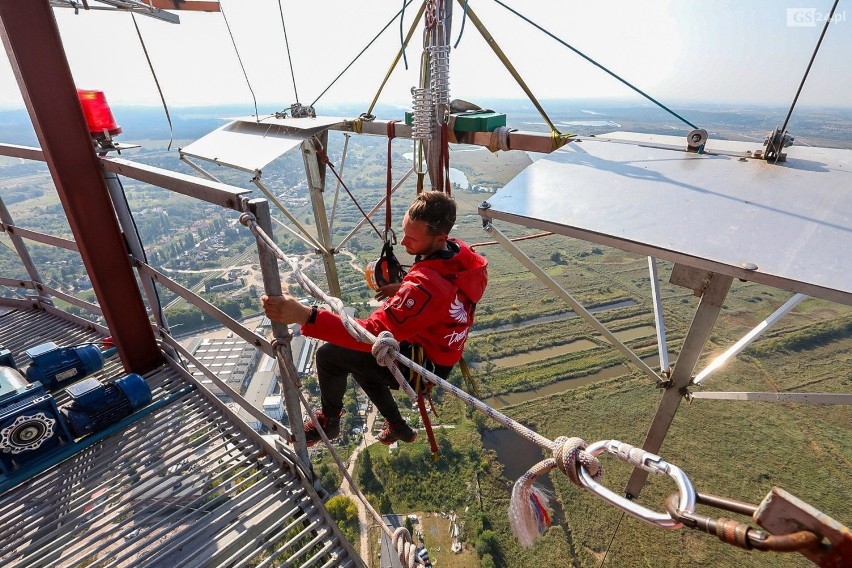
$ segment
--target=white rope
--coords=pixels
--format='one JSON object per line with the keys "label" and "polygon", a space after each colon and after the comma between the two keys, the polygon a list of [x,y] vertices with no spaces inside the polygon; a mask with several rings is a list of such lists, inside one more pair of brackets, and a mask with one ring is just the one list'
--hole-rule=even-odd
{"label": "white rope", "polygon": [[[259,242],[264,244],[275,256],[289,265],[296,280],[303,289],[314,297],[328,304],[340,317],[347,332],[358,341],[373,344],[372,351],[378,363],[388,368],[411,401],[416,401],[416,395],[396,364],[400,363],[420,374],[424,378],[522,437],[551,452],[553,457],[545,460],[547,472],[558,466],[575,484],[580,485],[576,468],[583,466],[598,479],[602,476],[602,469],[596,457],[583,451],[587,444],[578,438],[558,438],[555,442],[508,417],[403,355],[399,353],[399,344],[390,332],[384,331],[376,337],[345,312],[342,300],[327,294],[305,275],[301,271],[298,260],[287,257],[276,244],[257,224],[254,214],[247,212],[240,215],[240,222],[248,227]],[[530,523],[530,515],[518,513],[529,505],[529,492],[518,491],[517,499],[514,490],[510,508],[510,516]],[[326,445],[332,448],[315,415],[300,392],[300,396]],[[358,490],[359,497],[382,526],[388,530],[381,518]],[[530,485],[539,476],[528,473],[521,480]],[[351,483],[355,487],[342,462],[335,456],[338,465]],[[400,551],[400,559],[404,562],[403,555]],[[538,463],[533,469],[540,468]]]}
{"label": "white rope", "polygon": [[[306,409],[317,430],[342,474],[349,483],[351,489],[366,508],[378,526],[382,528],[392,542],[400,557],[400,561],[409,568],[414,568],[420,559],[415,554],[416,548],[408,530],[401,526],[393,533],[381,516],[372,506],[349,473],[347,468],[334,448],[321,425],[317,416],[305,397],[300,388],[295,388],[302,404]],[[284,375],[284,369],[289,368],[286,364],[286,353],[290,348],[290,341],[275,338],[273,344],[280,369]],[[407,558],[411,549],[413,561],[407,563],[402,554]],[[287,376],[290,381],[295,382],[295,377]]]}

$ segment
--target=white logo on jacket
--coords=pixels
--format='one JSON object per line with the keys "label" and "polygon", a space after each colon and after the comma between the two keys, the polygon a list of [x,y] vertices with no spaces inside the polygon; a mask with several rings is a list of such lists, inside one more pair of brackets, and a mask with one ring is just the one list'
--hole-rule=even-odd
{"label": "white logo on jacket", "polygon": [[452,318],[461,324],[466,324],[468,321],[468,315],[463,304],[459,299],[457,295],[451,305],[449,313]]}
{"label": "white logo on jacket", "polygon": [[468,327],[463,330],[459,331],[455,331],[443,337],[446,339],[448,347],[452,346],[456,343],[464,343],[465,340],[468,334]]}

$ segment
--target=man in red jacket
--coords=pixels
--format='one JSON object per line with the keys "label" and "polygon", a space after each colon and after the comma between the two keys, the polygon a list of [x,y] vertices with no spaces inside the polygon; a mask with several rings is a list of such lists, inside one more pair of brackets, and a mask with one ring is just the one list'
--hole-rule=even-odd
{"label": "man in red jacket", "polygon": [[[401,242],[407,253],[415,256],[414,264],[400,284],[388,284],[380,289],[377,299],[387,298],[381,307],[359,323],[374,335],[387,330],[400,342],[400,352],[410,358],[419,345],[425,358],[422,366],[445,379],[461,356],[473,318],[475,305],[481,298],[487,285],[487,261],[462,242],[448,236],[456,218],[456,203],[443,192],[432,191],[419,194],[402,220],[404,236]],[[377,438],[387,446],[397,441],[413,442],[418,434],[403,419],[390,390],[399,388],[396,380],[387,368],[379,365],[370,352],[371,345],[357,341],[346,331],[339,317],[331,312],[305,306],[285,292],[283,296],[262,296],[263,307],[269,319],[283,324],[300,323],[302,334],[327,341],[317,352],[316,361],[322,408],[317,417],[328,438],[338,437],[348,374],[352,375],[385,418],[387,425]],[[312,420],[305,422],[306,439],[309,447],[321,439]]]}

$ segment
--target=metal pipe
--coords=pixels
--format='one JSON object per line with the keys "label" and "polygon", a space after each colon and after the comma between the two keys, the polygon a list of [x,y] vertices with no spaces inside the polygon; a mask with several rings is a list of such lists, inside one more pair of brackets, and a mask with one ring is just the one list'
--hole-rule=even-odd
{"label": "metal pipe", "polygon": [[334,249],[326,213],[323,195],[325,184],[325,162],[320,160],[320,153],[327,146],[328,130],[324,131],[304,141],[301,146],[307,180],[311,198],[318,239],[322,245],[319,249],[323,259],[329,293],[333,296],[340,297],[341,291],[338,273],[334,257]]}
{"label": "metal pipe", "polygon": [[[298,380],[290,346],[291,335],[287,325],[272,321],[272,331],[275,338],[286,343],[287,348],[282,350],[273,350],[269,355],[278,359],[282,394],[284,395],[286,408],[295,451],[306,469],[310,470],[310,459],[308,454],[298,390]],[[258,242],[259,263],[261,268],[265,294],[272,296],[282,296],[282,287],[277,258],[266,246]],[[271,219],[268,202],[263,199],[253,199],[246,203],[247,211],[255,215],[257,224],[269,237],[273,238]]]}
{"label": "metal pipe", "polygon": [[[104,178],[113,203],[119,223],[122,229],[124,237],[131,254],[135,259],[146,260],[145,251],[128,203],[120,180],[116,173],[104,171]],[[140,279],[152,314],[158,326],[168,330],[168,325],[163,314],[163,309],[153,279],[150,275],[140,272]]]}
{"label": "metal pipe", "polygon": [[139,262],[139,270],[151,276],[155,282],[159,283],[178,295],[191,304],[211,316],[250,344],[254,345],[267,354],[273,354],[272,346],[265,338],[252,332],[244,327],[238,322],[214,306],[144,262]]}
{"label": "metal pipe", "polygon": [[698,374],[692,382],[692,384],[697,385],[713,372],[724,364],[730,359],[738,354],[758,338],[784,315],[809,296],[799,293],[798,292],[768,317],[750,331],[726,351],[715,359],[703,370]]}
{"label": "metal pipe", "polygon": [[651,290],[654,307],[654,313],[659,359],[660,370],[664,375],[668,376],[670,372],[665,326],[660,293],[656,262],[655,258],[648,256],[648,262]]}
{"label": "metal pipe", "polygon": [[554,280],[497,228],[488,222],[485,230],[494,236],[495,240],[499,243],[553,292],[562,299],[581,317],[594,329],[603,335],[616,348],[621,352],[639,369],[659,383],[663,382],[660,376],[643,361],[628,347],[617,338],[570,294]]}
{"label": "metal pipe", "polygon": [[2,221],[3,229],[8,235],[26,271],[38,292],[40,303],[52,303],[49,298],[45,295],[41,285],[42,281],[39,273],[30,255],[27,247],[23,240],[14,229],[12,217],[1,197],[0,198],[0,221]]}
{"label": "metal pipe", "polygon": [[251,180],[261,191],[299,230],[303,236],[297,234],[291,230],[292,233],[314,248],[322,254],[327,252],[324,246],[318,242],[295,217],[286,208],[275,196],[269,189],[264,186],[260,180],[260,173],[257,171],[255,177]]}

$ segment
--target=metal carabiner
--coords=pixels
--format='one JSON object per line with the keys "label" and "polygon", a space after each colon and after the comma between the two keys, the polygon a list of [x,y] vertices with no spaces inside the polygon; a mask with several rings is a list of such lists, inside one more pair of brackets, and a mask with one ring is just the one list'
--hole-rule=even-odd
{"label": "metal carabiner", "polygon": [[[691,514],[695,511],[696,493],[689,479],[681,469],[664,461],[659,456],[616,440],[604,440],[588,446],[584,451],[596,456],[606,451],[623,461],[652,473],[668,475],[674,479],[679,491],[678,510]],[[617,494],[594,480],[584,467],[579,466],[579,479],[584,487],[611,504],[640,520],[668,530],[673,530],[682,526],[681,522],[673,518],[668,512],[658,513]]]}
{"label": "metal carabiner", "polygon": [[395,231],[389,227],[384,230],[384,241],[393,245],[397,245],[397,237]]}

